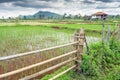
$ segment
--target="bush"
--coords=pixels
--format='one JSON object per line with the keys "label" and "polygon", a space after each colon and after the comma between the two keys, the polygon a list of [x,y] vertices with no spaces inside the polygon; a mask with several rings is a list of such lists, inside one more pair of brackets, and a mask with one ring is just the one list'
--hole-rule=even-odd
{"label": "bush", "polygon": [[84,74],[84,76],[95,77],[99,80],[119,80],[120,78],[120,42],[118,42],[112,39],[110,42],[110,46],[102,45],[102,43],[98,43],[90,46],[90,50],[89,55],[88,55],[84,53],[83,55],[83,59],[81,65],[82,70],[82,74]]}
{"label": "bush", "polygon": [[[102,43],[99,43],[101,42],[91,45],[90,46],[90,50],[89,55],[85,53],[83,54],[82,63],[80,64],[81,68],[81,71],[78,73],[73,72],[75,71],[70,71],[70,72],[58,78],[57,80],[120,80],[120,42],[117,41],[113,39],[111,39],[110,44],[110,46],[103,45]],[[48,76],[47,75],[47,79],[44,78],[44,79],[41,80],[48,80],[48,77],[50,78],[50,76]],[[57,71],[56,73],[58,73]]]}

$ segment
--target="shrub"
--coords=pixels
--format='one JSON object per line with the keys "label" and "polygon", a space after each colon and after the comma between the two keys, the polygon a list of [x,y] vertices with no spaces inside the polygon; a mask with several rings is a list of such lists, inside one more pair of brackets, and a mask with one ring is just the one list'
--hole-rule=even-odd
{"label": "shrub", "polygon": [[98,79],[109,80],[119,80],[120,78],[120,65],[119,67],[120,61],[120,42],[116,41],[113,38],[110,42],[110,46],[103,45],[102,43],[98,43],[90,46],[90,50],[89,55],[88,55],[84,53],[83,55],[83,59],[81,65],[82,70],[82,74],[84,74],[84,76],[95,77]]}

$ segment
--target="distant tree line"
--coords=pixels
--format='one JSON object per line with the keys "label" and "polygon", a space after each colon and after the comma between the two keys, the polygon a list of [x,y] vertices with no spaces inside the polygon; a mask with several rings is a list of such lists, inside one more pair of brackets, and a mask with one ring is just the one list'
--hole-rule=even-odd
{"label": "distant tree line", "polygon": [[63,19],[81,19],[82,18],[81,14],[75,15],[69,14],[68,16],[65,12],[62,18]]}
{"label": "distant tree line", "polygon": [[[67,19],[78,19],[87,20],[91,20],[91,16],[86,15],[82,16],[81,15],[81,14],[74,15],[66,13],[62,14],[64,15],[58,17],[56,16],[57,17],[52,16],[46,17],[44,14],[40,14],[37,18],[34,14],[31,18],[29,18],[26,16],[22,16],[22,19],[21,17],[17,17],[13,18],[14,17],[8,17],[7,21],[8,20],[18,20],[16,21],[21,20],[28,20],[32,19],[30,20],[38,19],[42,20],[47,19],[64,19],[62,20]],[[109,14],[108,19],[120,19],[120,15],[118,14],[116,15],[110,15]],[[6,19],[5,20],[4,16],[2,16],[1,20],[5,21]]]}

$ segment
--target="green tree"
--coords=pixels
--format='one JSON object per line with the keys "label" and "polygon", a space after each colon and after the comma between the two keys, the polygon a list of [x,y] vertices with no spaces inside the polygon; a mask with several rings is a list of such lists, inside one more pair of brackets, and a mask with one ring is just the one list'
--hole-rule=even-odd
{"label": "green tree", "polygon": [[79,15],[75,15],[74,18],[75,19],[79,19]]}
{"label": "green tree", "polygon": [[64,12],[63,19],[65,19],[67,14],[65,13]]}
{"label": "green tree", "polygon": [[25,16],[23,16],[23,19],[26,20],[28,18]]}
{"label": "green tree", "polygon": [[70,13],[68,16],[68,19],[72,19],[72,15]]}
{"label": "green tree", "polygon": [[45,17],[45,15],[44,14],[40,14],[39,17],[39,19],[44,19]]}

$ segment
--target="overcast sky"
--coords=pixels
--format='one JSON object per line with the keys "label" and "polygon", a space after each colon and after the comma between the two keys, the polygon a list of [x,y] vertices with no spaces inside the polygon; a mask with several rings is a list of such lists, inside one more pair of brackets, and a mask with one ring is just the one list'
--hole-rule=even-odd
{"label": "overcast sky", "polygon": [[26,15],[30,15],[36,13],[38,11],[49,11],[61,14],[67,13],[74,14],[78,14],[80,13],[82,15],[90,15],[96,12],[101,11],[105,12],[109,14],[120,14],[120,0],[0,0],[0,19],[3,16],[7,17],[11,16]]}

